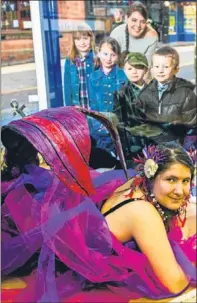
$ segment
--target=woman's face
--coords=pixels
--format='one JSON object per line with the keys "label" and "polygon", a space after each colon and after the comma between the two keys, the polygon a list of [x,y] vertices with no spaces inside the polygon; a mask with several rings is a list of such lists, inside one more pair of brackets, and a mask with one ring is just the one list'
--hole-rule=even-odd
{"label": "woman's face", "polygon": [[74,39],[74,42],[75,46],[79,53],[86,53],[90,50],[91,46],[91,37],[87,35],[80,35]]}
{"label": "woman's face", "polygon": [[190,191],[191,177],[191,173],[190,169],[186,166],[180,163],[175,163],[170,166],[170,168],[165,171],[157,176],[154,182],[153,187],[153,194],[154,194],[157,201],[163,206],[171,210],[177,210],[182,204],[187,196],[189,195]]}
{"label": "woman's face", "polygon": [[127,20],[128,29],[130,36],[134,37],[135,38],[140,38],[142,34],[143,34],[146,29],[147,25],[146,21],[142,15],[139,12],[135,11],[137,12],[133,12],[129,18]]}
{"label": "woman's face", "polygon": [[102,67],[105,68],[112,68],[116,63],[118,59],[118,55],[112,50],[111,45],[104,43],[101,47],[99,54],[100,59]]}

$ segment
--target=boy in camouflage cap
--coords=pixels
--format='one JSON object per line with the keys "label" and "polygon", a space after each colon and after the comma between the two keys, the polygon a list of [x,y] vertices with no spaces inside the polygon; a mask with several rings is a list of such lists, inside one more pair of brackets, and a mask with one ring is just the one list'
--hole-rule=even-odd
{"label": "boy in camouflage cap", "polygon": [[134,83],[134,89],[136,85],[139,89],[136,91],[138,92],[144,84],[144,77],[148,70],[148,62],[146,56],[141,53],[136,53],[129,53],[125,59],[124,64],[124,70],[129,80],[133,85]]}
{"label": "boy in camouflage cap", "polygon": [[148,61],[145,55],[141,53],[137,52],[133,52],[127,54],[124,60],[124,71],[128,78],[127,83],[121,87],[120,91],[116,92],[114,96],[114,112],[119,120],[118,129],[125,156],[131,158],[130,156],[132,152],[137,152],[141,149],[143,142],[133,142],[133,136],[127,132],[127,129],[139,124],[138,117],[142,113],[137,113],[135,104],[138,97],[145,84],[144,77],[148,70]]}

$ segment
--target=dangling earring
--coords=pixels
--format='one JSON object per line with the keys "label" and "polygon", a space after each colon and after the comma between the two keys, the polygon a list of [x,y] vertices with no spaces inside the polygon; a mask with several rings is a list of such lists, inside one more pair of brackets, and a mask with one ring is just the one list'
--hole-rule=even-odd
{"label": "dangling earring", "polygon": [[[185,208],[187,208],[188,196],[187,196],[182,204],[178,210],[178,217],[182,225],[182,227],[184,227],[186,220],[187,209]],[[182,220],[181,215],[184,215],[184,217]]]}

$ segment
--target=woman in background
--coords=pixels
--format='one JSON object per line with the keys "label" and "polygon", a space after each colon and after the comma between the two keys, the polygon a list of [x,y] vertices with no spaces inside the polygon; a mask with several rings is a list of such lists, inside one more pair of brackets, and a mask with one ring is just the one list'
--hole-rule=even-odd
{"label": "woman in background", "polygon": [[121,48],[121,52],[140,52],[146,56],[150,65],[152,55],[157,47],[158,38],[158,34],[154,29],[149,27],[147,23],[148,17],[148,13],[146,8],[140,1],[136,1],[129,7],[126,15],[127,19],[126,18],[126,23],[119,26],[112,31],[110,35],[113,38],[117,40]]}

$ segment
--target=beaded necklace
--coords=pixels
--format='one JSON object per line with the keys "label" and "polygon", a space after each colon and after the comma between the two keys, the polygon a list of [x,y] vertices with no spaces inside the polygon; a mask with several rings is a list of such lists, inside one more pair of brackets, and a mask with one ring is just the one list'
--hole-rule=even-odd
{"label": "beaded necklace", "polygon": [[[162,219],[165,226],[167,232],[169,231],[170,223],[173,217],[178,217],[182,225],[182,228],[185,224],[186,220],[186,209],[187,203],[185,200],[184,203],[176,210],[171,210],[161,205],[155,198],[153,194],[151,194],[151,204],[156,208]],[[182,220],[181,215],[184,214],[184,216]]]}

